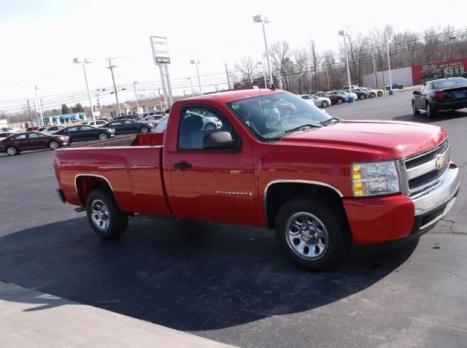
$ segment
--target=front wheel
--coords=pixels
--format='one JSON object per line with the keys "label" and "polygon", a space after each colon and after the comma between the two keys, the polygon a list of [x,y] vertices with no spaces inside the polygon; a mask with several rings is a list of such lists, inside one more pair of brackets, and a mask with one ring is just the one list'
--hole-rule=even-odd
{"label": "front wheel", "polygon": [[118,238],[126,231],[128,223],[128,215],[122,212],[121,212],[112,195],[112,194],[105,190],[101,189],[95,189],[89,194],[86,207],[87,209],[87,215],[88,221],[96,234],[103,239],[114,239]]}
{"label": "front wheel", "polygon": [[340,105],[344,103],[344,99],[340,98],[337,99],[337,104]]}
{"label": "front wheel", "polygon": [[149,128],[144,126],[142,128],[141,126],[140,132],[143,133],[148,133],[149,132]]}
{"label": "front wheel", "polygon": [[339,264],[348,250],[348,238],[346,238],[346,228],[341,216],[330,210],[328,207],[311,200],[303,198],[298,198],[288,202],[280,209],[276,219],[276,240],[281,251],[291,262],[300,267],[314,271],[326,271],[332,269]]}
{"label": "front wheel", "polygon": [[10,147],[7,147],[6,151],[8,155],[9,156],[13,156],[17,154],[18,153],[17,149],[13,146],[8,146]]}
{"label": "front wheel", "polygon": [[98,135],[98,139],[102,141],[108,139],[108,135],[105,133],[101,133]]}
{"label": "front wheel", "polygon": [[321,106],[323,108],[327,108],[329,105],[330,104],[326,101],[322,101]]}
{"label": "front wheel", "polygon": [[56,141],[50,141],[49,143],[49,147],[51,150],[55,150],[59,147],[59,143]]}
{"label": "front wheel", "polygon": [[360,100],[366,99],[365,95],[361,94],[358,98]]}

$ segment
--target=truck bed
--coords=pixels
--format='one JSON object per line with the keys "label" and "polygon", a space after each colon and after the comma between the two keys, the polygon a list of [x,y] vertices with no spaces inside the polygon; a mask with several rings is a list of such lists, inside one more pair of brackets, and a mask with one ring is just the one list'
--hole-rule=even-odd
{"label": "truck bed", "polygon": [[164,194],[165,190],[161,173],[162,161],[162,148],[163,134],[149,133],[135,136],[122,137],[91,143],[84,145],[56,150],[54,166],[60,187],[68,203],[85,206],[85,199],[90,190],[97,184],[106,185],[111,189],[121,210],[128,213],[136,212],[140,213],[163,216],[170,215],[167,207]]}

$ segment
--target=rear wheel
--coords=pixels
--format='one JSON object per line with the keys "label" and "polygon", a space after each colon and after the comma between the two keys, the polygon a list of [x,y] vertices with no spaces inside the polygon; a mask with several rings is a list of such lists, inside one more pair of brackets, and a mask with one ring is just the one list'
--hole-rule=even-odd
{"label": "rear wheel", "polygon": [[141,126],[140,132],[143,133],[147,133],[149,132],[149,128],[145,126],[143,126],[142,128]]}
{"label": "rear wheel", "polygon": [[56,141],[50,141],[48,145],[51,150],[55,150],[59,147],[59,143]]}
{"label": "rear wheel", "polygon": [[370,93],[369,97],[371,98],[375,98],[376,96],[376,94],[372,92],[373,93]]}
{"label": "rear wheel", "polygon": [[216,128],[216,127],[213,123],[210,123],[206,124],[204,129],[207,130],[215,130]]}
{"label": "rear wheel", "polygon": [[13,146],[8,146],[10,147],[7,147],[6,151],[9,156],[13,156],[17,154],[18,153],[17,149]]}
{"label": "rear wheel", "polygon": [[301,198],[297,198],[288,202],[280,209],[276,219],[276,241],[283,254],[293,263],[298,266],[309,270],[318,271],[325,271],[336,267],[345,256],[348,249],[349,244],[345,234],[346,230],[341,215],[337,214],[327,207],[309,199]]}
{"label": "rear wheel", "polygon": [[366,99],[365,95],[361,94],[362,95],[358,96],[358,99],[361,100]]}
{"label": "rear wheel", "polygon": [[416,116],[420,115],[420,111],[417,108],[415,104],[415,102],[412,102],[413,115]]}
{"label": "rear wheel", "polygon": [[436,111],[431,105],[429,102],[427,102],[426,107],[426,114],[425,114],[427,118],[431,118],[431,117],[435,116]]}
{"label": "rear wheel", "polygon": [[383,96],[383,92],[382,91],[378,91],[378,97],[382,97]]}
{"label": "rear wheel", "polygon": [[104,140],[108,139],[108,135],[105,133],[101,133],[98,135],[98,139],[102,141],[103,140]]}
{"label": "rear wheel", "polygon": [[128,215],[120,211],[111,193],[102,189],[94,189],[89,195],[86,206],[87,210],[87,215],[88,221],[96,234],[103,239],[114,239],[118,238],[126,231],[128,223]]}
{"label": "rear wheel", "polygon": [[322,101],[321,106],[322,108],[326,108],[330,105],[329,104],[325,99],[324,101]]}
{"label": "rear wheel", "polygon": [[340,98],[337,99],[337,104],[340,105],[344,103],[344,99]]}

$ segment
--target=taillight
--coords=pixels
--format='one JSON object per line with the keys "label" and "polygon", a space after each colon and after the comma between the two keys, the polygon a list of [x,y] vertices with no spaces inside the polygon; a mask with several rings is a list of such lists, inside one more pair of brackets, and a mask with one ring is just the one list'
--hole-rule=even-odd
{"label": "taillight", "polygon": [[434,99],[439,100],[445,99],[446,97],[447,96],[443,93],[445,92],[440,91],[436,91],[434,94]]}

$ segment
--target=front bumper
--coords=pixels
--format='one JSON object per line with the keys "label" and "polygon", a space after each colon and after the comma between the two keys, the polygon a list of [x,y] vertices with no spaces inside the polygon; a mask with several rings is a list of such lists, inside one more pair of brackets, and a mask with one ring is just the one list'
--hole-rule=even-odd
{"label": "front bumper", "polygon": [[423,234],[430,229],[449,212],[453,205],[459,190],[460,183],[459,176],[459,168],[452,162],[437,185],[418,195],[411,197],[402,194],[375,198],[345,198],[343,202],[354,242],[364,244],[386,242]]}

